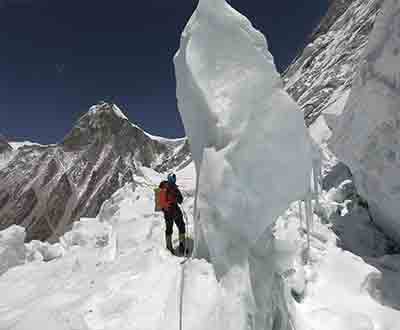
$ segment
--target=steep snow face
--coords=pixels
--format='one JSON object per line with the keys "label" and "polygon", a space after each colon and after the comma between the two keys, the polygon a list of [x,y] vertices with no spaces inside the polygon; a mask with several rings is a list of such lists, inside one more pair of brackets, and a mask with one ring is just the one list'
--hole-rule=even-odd
{"label": "steep snow face", "polygon": [[400,195],[400,180],[399,176],[400,164],[400,40],[400,4],[393,0],[388,0],[384,2],[383,13],[378,18],[367,48],[361,68],[356,80],[350,97],[343,113],[338,119],[338,123],[331,144],[334,150],[345,163],[349,165],[355,177],[359,192],[368,200],[375,222],[400,241],[400,207],[399,203]]}
{"label": "steep snow face", "polygon": [[288,301],[277,274],[277,254],[272,235],[272,227],[277,218],[287,207],[290,202],[304,196],[311,166],[309,142],[301,112],[297,106],[286,93],[263,35],[252,27],[251,23],[223,0],[219,1],[202,0],[182,34],[180,49],[175,58],[178,104],[190,142],[199,180],[199,218],[195,220],[197,255],[209,257],[223,286],[227,291],[224,308],[219,317],[218,329],[275,329],[286,330],[291,328]]}
{"label": "steep snow face", "polygon": [[333,0],[326,16],[312,36],[311,43],[307,45],[301,54],[288,69],[284,75],[287,90],[302,108],[307,125],[313,123],[316,119],[349,91],[358,68],[379,8],[382,0]]}

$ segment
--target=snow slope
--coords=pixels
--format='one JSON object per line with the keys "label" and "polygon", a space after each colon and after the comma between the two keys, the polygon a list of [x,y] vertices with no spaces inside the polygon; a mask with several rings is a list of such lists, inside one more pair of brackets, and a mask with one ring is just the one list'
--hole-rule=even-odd
{"label": "snow slope", "polygon": [[[147,180],[138,177],[135,184],[128,185],[116,193],[103,207],[99,217],[103,222],[93,219],[86,219],[74,224],[74,228],[64,236],[63,242],[67,246],[64,257],[47,262],[39,260],[11,269],[0,278],[0,286],[2,293],[0,300],[0,328],[20,330],[25,329],[94,329],[135,329],[139,330],[152,329],[173,329],[178,327],[178,286],[180,282],[180,266],[181,258],[173,257],[164,247],[163,236],[164,226],[162,216],[153,212],[153,180],[158,183],[159,178],[157,172],[147,169]],[[185,328],[192,329],[214,328],[216,302],[219,298],[219,289],[211,265],[200,259],[189,263],[186,275],[190,288],[185,296]],[[188,171],[178,174],[185,181],[182,187],[186,197],[192,192],[193,172]],[[191,198],[186,198],[185,209],[190,213]]]}
{"label": "snow slope", "polygon": [[[297,255],[290,269],[282,275],[286,278],[297,301],[296,306],[299,315],[303,320],[306,329],[325,330],[398,330],[400,315],[400,268],[399,255],[390,255],[368,258],[368,254],[378,251],[375,244],[379,244],[379,248],[384,247],[385,241],[382,237],[376,242],[364,238],[357,240],[359,233],[368,230],[374,234],[378,235],[378,231],[369,224],[362,224],[362,212],[357,206],[352,210],[347,209],[345,203],[338,203],[328,198],[329,194],[325,192],[320,201],[322,208],[326,211],[334,209],[329,221],[314,214],[314,227],[311,237],[311,263],[304,265],[302,261],[306,246],[305,223],[300,220],[298,207],[296,202],[278,221],[275,231],[277,238],[291,243],[293,249]],[[343,236],[346,232],[353,248],[357,249],[360,254],[354,254],[349,251],[349,246],[344,243],[343,249],[337,246],[338,243],[342,244]],[[335,222],[343,220],[345,232],[338,232]],[[339,209],[348,213],[346,217],[338,214]]]}

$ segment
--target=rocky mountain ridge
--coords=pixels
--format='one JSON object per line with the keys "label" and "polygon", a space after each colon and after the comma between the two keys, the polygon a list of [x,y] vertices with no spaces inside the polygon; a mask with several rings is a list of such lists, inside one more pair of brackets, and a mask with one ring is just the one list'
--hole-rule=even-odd
{"label": "rocky mountain ridge", "polygon": [[284,74],[284,79],[287,90],[298,103],[304,112],[305,121],[308,126],[318,118],[320,114],[333,105],[342,97],[348,95],[362,58],[371,31],[382,2],[381,0],[333,0],[327,13],[316,30],[312,34],[310,43],[306,47],[298,58],[292,63]]}
{"label": "rocky mountain ridge", "polygon": [[151,136],[129,121],[116,105],[101,102],[80,118],[69,134],[59,144],[46,146],[30,145],[20,147],[4,169],[0,170],[0,228],[3,229],[13,224],[25,226],[27,233],[27,240],[55,240],[75,221],[82,217],[96,217],[102,204],[117,190],[129,182],[134,182],[135,175],[141,175],[141,167],[147,167],[161,172],[184,166],[191,161],[187,139],[170,140]]}

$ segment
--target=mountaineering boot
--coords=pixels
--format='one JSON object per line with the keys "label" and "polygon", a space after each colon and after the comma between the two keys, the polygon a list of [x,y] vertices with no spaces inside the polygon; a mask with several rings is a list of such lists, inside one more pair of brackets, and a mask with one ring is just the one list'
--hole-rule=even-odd
{"label": "mountaineering boot", "polygon": [[174,254],[172,242],[172,235],[166,235],[166,246],[167,250],[168,250],[173,254]]}
{"label": "mountaineering boot", "polygon": [[182,255],[184,255],[185,251],[185,234],[179,234],[179,253]]}

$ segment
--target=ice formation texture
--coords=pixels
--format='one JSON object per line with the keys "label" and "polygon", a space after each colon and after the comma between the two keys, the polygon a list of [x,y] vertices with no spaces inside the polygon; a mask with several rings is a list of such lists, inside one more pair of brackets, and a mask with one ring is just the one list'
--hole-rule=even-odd
{"label": "ice formation texture", "polygon": [[0,276],[4,273],[10,268],[25,263],[25,249],[24,245],[25,233],[24,228],[14,225],[0,232]]}
{"label": "ice formation texture", "polygon": [[331,144],[335,152],[352,170],[358,190],[368,201],[372,216],[375,222],[396,240],[400,242],[400,203],[400,178],[398,174],[400,167],[400,24],[400,2],[392,0],[386,0],[383,5],[382,13],[378,16],[357,78],[345,109],[338,120],[338,126],[334,134]]}
{"label": "ice formation texture", "polygon": [[178,104],[189,139],[199,179],[199,199],[196,226],[197,256],[209,258],[213,263],[216,273],[226,291],[217,329],[291,329],[290,303],[277,272],[279,255],[273,237],[272,228],[278,216],[286,210],[290,202],[304,197],[311,167],[311,155],[310,146],[301,111],[283,89],[281,78],[277,72],[265,38],[261,33],[253,28],[249,20],[232,8],[223,0],[201,0],[182,35],[180,50],[175,57]]}

